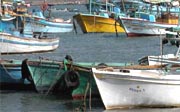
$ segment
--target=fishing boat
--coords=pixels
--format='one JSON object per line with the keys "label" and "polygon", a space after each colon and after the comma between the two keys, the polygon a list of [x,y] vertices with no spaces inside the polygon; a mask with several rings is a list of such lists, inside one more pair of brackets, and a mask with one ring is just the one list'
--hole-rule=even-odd
{"label": "fishing boat", "polygon": [[[14,2],[9,4],[5,3],[2,4],[2,7],[4,7],[4,13],[6,13],[6,15],[14,17],[13,22],[16,29],[21,30],[22,33],[27,34],[38,33],[50,34],[59,33],[64,33],[73,31],[73,25],[71,21],[71,19],[67,20],[65,20],[61,18],[54,18],[56,19],[49,18],[45,18],[41,11],[39,10],[33,10],[32,13],[28,13],[28,8],[25,3],[24,1],[16,1]],[[13,19],[9,19],[10,22]]]}
{"label": "fishing boat", "polygon": [[[89,93],[90,89],[88,88],[91,88],[91,96],[94,97],[99,97],[99,92],[98,92],[96,84],[92,75],[91,68],[93,66],[100,67],[100,63],[90,63],[74,62],[70,64],[64,64],[64,61],[55,61],[51,60],[42,59],[38,60],[28,60],[26,61],[26,65],[23,65],[28,67],[28,71],[31,76],[37,91],[40,93],[53,94],[55,94],[54,93],[59,95],[62,94],[70,95],[73,99],[83,99],[86,93],[86,89],[87,89]],[[108,65],[115,66],[125,66],[129,64],[131,63],[125,63],[127,64],[121,63],[112,63]],[[73,80],[70,78],[74,76],[75,77],[74,80]],[[70,73],[70,71],[71,71],[75,74],[71,76],[72,73]],[[89,94],[87,94],[87,97],[89,97]],[[68,81],[67,79],[68,77]]]}
{"label": "fishing boat", "polygon": [[29,87],[33,87],[31,85],[31,82],[26,79],[22,74],[22,61],[20,60],[10,60],[0,59],[0,89],[23,89],[28,87],[30,89]]}
{"label": "fishing boat", "polygon": [[118,69],[116,68],[106,68],[100,69],[96,68],[92,68],[93,75],[94,77],[104,105],[106,109],[128,108],[145,107],[179,107],[180,105],[180,78],[179,65],[168,65],[168,67],[163,68],[163,66],[141,66],[137,65],[137,66],[126,67]]}
{"label": "fishing boat", "polygon": [[24,28],[24,33],[29,34],[31,34],[31,32],[38,33],[43,33],[41,32],[48,34],[61,33],[72,32],[73,30],[73,25],[71,21],[71,19],[67,20],[61,19],[63,18],[50,19],[46,19],[43,15],[41,11],[35,11],[32,13],[32,17],[28,18],[26,18],[26,22]]}
{"label": "fishing boat", "polygon": [[176,27],[177,27],[178,23],[178,17],[176,16],[173,17],[169,15],[165,15],[164,14],[163,19],[158,18],[160,19],[159,20],[155,18],[155,16],[151,14],[143,12],[135,12],[140,14],[137,15],[141,15],[141,18],[137,17],[138,18],[132,17],[120,17],[118,21],[123,24],[125,30],[128,37],[143,36],[154,36],[165,35],[167,33],[166,30],[167,28]]}
{"label": "fishing boat", "polygon": [[51,94],[49,93],[54,93],[54,92],[59,95],[67,95],[67,96],[71,95],[73,90],[79,86],[79,75],[76,71],[72,70],[67,70],[66,65],[64,66],[63,62],[61,62],[50,60],[38,59],[40,60],[24,60],[24,65],[27,69],[26,73],[30,76],[37,92],[42,93]]}
{"label": "fishing boat", "polygon": [[[170,7],[166,7],[167,10],[168,11],[159,13],[157,9],[157,14],[154,14],[151,10],[147,9],[144,11],[141,9],[137,9],[139,10],[135,12],[134,17],[119,17],[118,22],[122,24],[128,37],[143,36],[152,36],[167,35],[165,34],[169,31],[166,31],[167,28],[176,27],[178,26],[179,16],[179,10],[175,12],[170,12]],[[163,1],[159,1],[160,3]]]}
{"label": "fishing boat", "polygon": [[[180,64],[180,59],[179,61],[180,55],[180,49],[179,45],[180,39],[175,37],[171,38],[167,37],[166,38],[160,37],[161,41],[160,42],[160,47],[161,51],[160,54],[162,55],[156,56],[152,56],[154,55],[148,56],[144,56],[138,60],[138,63],[142,65],[155,65],[170,64]],[[173,53],[167,54],[163,54],[163,50],[164,44],[167,44],[168,42],[168,41],[172,42],[170,41],[176,42],[176,47],[178,47],[177,51],[175,52],[177,53],[171,54]]]}
{"label": "fishing boat", "polygon": [[0,47],[1,45],[0,50],[1,54],[12,54],[27,53],[44,52],[52,51],[58,48],[59,46],[59,38],[43,38],[45,37],[39,38],[27,37],[15,36],[8,33],[6,33],[0,32]]}
{"label": "fishing boat", "polygon": [[180,46],[175,54],[165,54],[157,56],[145,56],[141,58],[138,60],[139,64],[146,65],[159,65],[172,63],[176,64],[180,64],[180,59],[179,61],[180,55],[179,51],[180,53]]}
{"label": "fishing boat", "polygon": [[[106,0],[106,3],[94,2],[91,0],[90,1],[90,10],[89,8],[90,12],[88,14],[84,13],[80,13],[73,16],[73,19],[76,20],[80,27],[84,34],[85,33],[112,33],[119,32],[123,33],[125,32],[122,26],[118,23],[116,23],[115,19],[116,15],[120,15],[122,16],[125,14],[120,13],[120,9],[116,7],[116,10],[112,9],[114,8],[114,5],[112,3],[108,3]],[[95,5],[99,7],[102,6],[102,7],[106,7],[104,11],[104,9],[98,9],[99,11],[94,13],[91,7]],[[108,6],[109,8],[111,10],[108,10]]]}

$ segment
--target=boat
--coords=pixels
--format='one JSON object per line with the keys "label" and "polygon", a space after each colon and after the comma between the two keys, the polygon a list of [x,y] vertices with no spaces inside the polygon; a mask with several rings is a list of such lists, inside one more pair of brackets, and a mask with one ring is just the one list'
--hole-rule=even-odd
{"label": "boat", "polygon": [[52,51],[58,48],[59,46],[59,38],[48,38],[43,37],[39,38],[37,36],[37,38],[21,36],[19,35],[20,36],[15,36],[11,34],[2,32],[0,32],[0,53],[3,54],[13,54],[28,53],[45,52]]}
{"label": "boat", "polygon": [[[168,28],[175,27],[179,26],[178,25],[179,17],[179,10],[175,12],[171,12],[169,11],[170,9],[170,7],[165,8],[168,9],[166,12],[161,12],[160,15],[157,9],[157,14],[155,14],[150,10],[146,9],[144,12],[142,9],[137,9],[139,10],[135,12],[134,17],[119,17],[117,21],[121,24],[122,24],[128,37],[146,36],[152,36],[167,35],[165,34],[169,32],[165,30]],[[141,8],[140,6],[139,8]]]}
{"label": "boat", "polygon": [[[176,39],[175,39],[173,38],[177,38],[177,39],[180,38],[180,26],[179,25],[176,27],[172,27],[165,30],[169,32],[166,33],[166,38],[169,39],[169,40],[171,44],[172,45],[176,45],[177,43]],[[170,39],[171,39],[171,40],[170,41]]]}
{"label": "boat", "polygon": [[28,89],[32,88],[31,83],[30,81],[25,78],[22,74],[23,70],[22,72],[22,62],[21,60],[7,59],[9,60],[5,59],[0,59],[0,89]]}
{"label": "boat", "polygon": [[63,62],[61,62],[50,60],[38,59],[40,60],[24,60],[24,62],[25,62],[23,66],[24,66],[27,68],[26,73],[30,75],[28,76],[31,77],[32,81],[37,92],[40,93],[52,94],[65,95],[69,96],[71,95],[73,90],[79,86],[79,74],[75,71],[71,69],[72,70],[65,70],[68,68],[65,68]]}
{"label": "boat", "polygon": [[[38,60],[30,60],[30,59],[26,61],[26,65],[23,65],[28,67],[28,71],[31,76],[34,83],[36,89],[39,93],[63,95],[65,94],[73,98],[74,99],[81,99],[85,97],[85,94],[87,94],[87,97],[91,96],[88,94],[86,92],[86,88],[88,91],[89,94],[89,88],[91,88],[91,95],[93,97],[99,97],[99,92],[98,92],[96,84],[92,75],[91,68],[93,66],[100,67],[106,65],[104,66],[108,66],[106,64],[98,63],[77,62],[74,62],[70,64],[64,64],[64,61],[56,61],[42,58]],[[109,66],[125,66],[131,64],[129,63],[125,63],[127,64],[121,63],[108,63]],[[77,77],[73,80],[69,80],[71,79],[67,77],[72,77],[71,74],[69,76],[69,72],[72,71],[75,73],[74,77]],[[66,78],[68,78],[69,83],[68,84]],[[69,84],[70,84],[70,86],[66,85]],[[65,74],[65,78],[64,76]]]}
{"label": "boat", "polygon": [[180,55],[180,46],[175,54],[165,54],[157,56],[145,56],[139,59],[138,62],[139,64],[144,65],[159,65],[172,63],[176,64],[180,64],[180,59],[179,61]]}
{"label": "boat", "polygon": [[177,27],[178,23],[178,17],[174,16],[173,18],[171,15],[165,15],[164,14],[163,19],[158,18],[160,19],[159,20],[154,17],[156,16],[145,12],[137,12],[135,13],[139,13],[137,14],[141,16],[141,18],[137,17],[119,17],[118,21],[122,24],[123,24],[125,31],[128,37],[145,36],[154,36],[165,35],[167,33],[166,30],[167,28],[176,27]]}
{"label": "boat", "polygon": [[60,33],[64,33],[73,31],[73,25],[71,21],[71,19],[67,20],[65,20],[61,18],[54,18],[56,19],[49,18],[45,18],[41,11],[39,10],[33,10],[32,13],[28,13],[28,9],[23,1],[16,1],[10,4],[4,3],[3,2],[2,7],[4,7],[4,13],[6,13],[6,15],[14,17],[16,19],[9,19],[10,22],[12,20],[16,29],[21,31],[21,33],[26,34],[38,33],[51,34]]}
{"label": "boat", "polygon": [[180,78],[179,65],[175,65],[171,64],[173,65],[168,65],[168,67],[164,66],[141,66],[143,65],[132,66],[121,68],[106,68],[100,69],[96,68],[92,68],[93,75],[102,99],[104,105],[107,110],[110,109],[134,108],[143,107],[162,107],[179,107],[180,105]]}
{"label": "boat", "polygon": [[[154,55],[148,56],[144,56],[139,59],[138,62],[141,65],[156,65],[171,64],[180,64],[180,49],[179,45],[180,39],[175,37],[171,37],[171,38],[166,36],[164,39],[164,37],[160,37],[161,41],[160,42],[161,55],[157,56],[152,56]],[[163,54],[163,48],[164,44],[167,44],[169,40],[171,43],[172,41],[177,43],[176,44],[177,49],[176,53],[172,54],[173,53],[167,54]],[[175,28],[171,28],[169,29],[173,29]],[[172,32],[171,35],[173,35]],[[176,34],[177,36],[177,31]],[[168,35],[170,35],[169,33]]]}
{"label": "boat", "polygon": [[31,32],[38,33],[43,33],[41,32],[48,34],[63,33],[72,32],[73,30],[73,25],[71,21],[71,19],[67,20],[64,20],[60,18],[52,19],[48,19],[44,17],[41,11],[35,11],[32,13],[32,17],[28,18],[26,18],[26,22],[24,28],[24,33],[29,34],[31,34]]}
{"label": "boat", "polygon": [[[120,13],[120,9],[116,7],[116,10],[113,9],[114,5],[111,3],[105,2],[107,3],[96,2],[92,2],[94,1],[90,0],[90,10],[89,8],[90,12],[88,13],[80,13],[73,16],[73,21],[75,21],[76,20],[80,27],[83,33],[112,33],[119,32],[123,33],[125,32],[121,24],[117,23],[115,19],[116,16],[119,15],[123,16],[125,14]],[[97,5],[99,7],[106,7],[104,11],[104,9],[98,9],[99,11],[94,13],[91,7]],[[110,10],[109,11],[107,7],[109,7]],[[95,8],[94,10],[96,10]]]}

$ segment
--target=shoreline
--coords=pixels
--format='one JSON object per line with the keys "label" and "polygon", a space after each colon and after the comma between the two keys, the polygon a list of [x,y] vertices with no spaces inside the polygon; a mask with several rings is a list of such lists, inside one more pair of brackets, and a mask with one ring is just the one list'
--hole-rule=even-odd
{"label": "shoreline", "polygon": [[[88,2],[84,0],[74,0],[76,1],[72,0],[66,0],[68,1],[64,0],[53,0],[49,1],[51,0],[46,0],[46,2],[50,5],[73,5],[74,4],[75,5],[80,4],[78,5],[88,4]],[[43,4],[44,0],[37,0],[39,1],[33,0],[27,0],[24,2],[29,3],[32,5],[34,5],[34,6]]]}

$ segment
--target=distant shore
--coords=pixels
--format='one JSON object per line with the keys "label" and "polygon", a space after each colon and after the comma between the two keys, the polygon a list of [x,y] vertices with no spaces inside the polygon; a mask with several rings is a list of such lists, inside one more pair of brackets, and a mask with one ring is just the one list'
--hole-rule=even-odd
{"label": "distant shore", "polygon": [[[54,5],[63,4],[87,4],[88,2],[87,1],[89,0],[46,0],[47,3],[50,4]],[[25,0],[26,3],[30,3],[32,5],[41,5],[44,1],[45,0]]]}

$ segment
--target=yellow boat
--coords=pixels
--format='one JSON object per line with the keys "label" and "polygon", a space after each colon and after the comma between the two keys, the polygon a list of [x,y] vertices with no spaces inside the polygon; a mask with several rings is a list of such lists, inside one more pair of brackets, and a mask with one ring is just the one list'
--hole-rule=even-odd
{"label": "yellow boat", "polygon": [[122,26],[123,25],[121,25],[117,22],[116,21],[114,18],[108,17],[110,16],[106,13],[100,13],[99,15],[89,14],[77,14],[74,16],[73,17],[77,22],[81,28],[81,29],[83,32],[84,33],[93,33],[91,32],[101,33],[105,32],[106,33],[114,33],[119,32],[124,33],[125,31]]}

